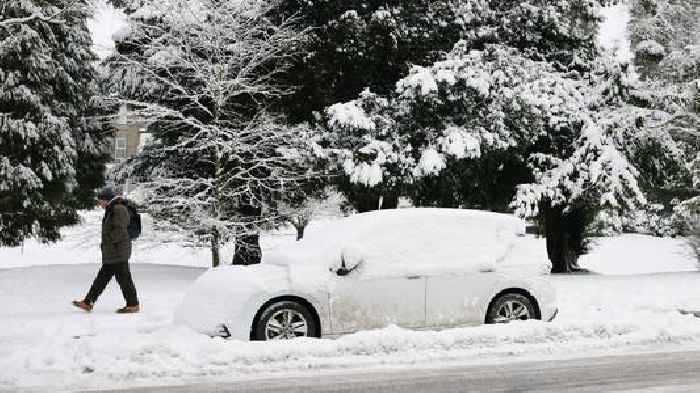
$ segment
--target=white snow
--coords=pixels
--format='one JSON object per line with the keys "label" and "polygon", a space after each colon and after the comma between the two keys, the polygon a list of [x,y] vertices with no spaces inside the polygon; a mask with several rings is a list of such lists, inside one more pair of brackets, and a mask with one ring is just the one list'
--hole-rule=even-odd
{"label": "white snow", "polygon": [[630,20],[630,3],[624,1],[601,9],[603,20],[601,24],[598,39],[600,45],[607,49],[616,50],[616,57],[622,61],[630,61],[632,58],[631,44],[627,27]]}
{"label": "white snow", "polygon": [[371,130],[375,130],[375,124],[361,107],[357,105],[357,101],[351,101],[346,103],[338,103],[331,106],[327,109],[327,111],[329,118],[329,126],[337,125],[343,127],[352,127],[362,129]]}
{"label": "white snow", "polygon": [[449,127],[443,132],[444,136],[440,138],[439,143],[446,154],[453,156],[458,159],[467,158],[477,158],[481,156],[480,142],[475,133],[460,127]]}
{"label": "white snow", "polygon": [[651,55],[659,56],[663,56],[665,50],[663,46],[654,40],[642,40],[637,46],[636,51],[641,53],[645,53]]}
{"label": "white snow", "polygon": [[444,156],[439,153],[434,147],[429,147],[423,150],[419,161],[413,172],[414,176],[433,175],[439,174],[446,166],[446,161]]}
{"label": "white snow", "polygon": [[669,272],[698,271],[700,266],[694,256],[693,251],[684,238],[663,238],[637,234],[625,234],[614,237],[600,238],[593,239],[591,252],[581,257],[579,261],[579,266],[598,273],[608,275],[643,274]]}
{"label": "white snow", "polygon": [[[0,248],[0,268],[20,267],[39,265],[100,263],[100,223],[104,213],[101,209],[81,212],[82,225],[64,228],[61,232],[64,240],[55,244],[42,244],[33,239],[26,240],[24,246],[16,248]],[[143,235],[133,243],[132,262],[139,263],[160,263],[204,267],[210,266],[211,260],[209,251],[205,248],[196,248],[183,245],[184,241],[181,237],[168,233],[159,233],[152,230],[153,220],[147,215],[142,215]],[[232,251],[224,248],[224,258],[230,258]]]}
{"label": "white snow", "polygon": [[350,174],[350,178],[353,183],[363,184],[369,187],[372,187],[382,182],[383,178],[383,171],[380,165],[376,161],[371,164],[363,162],[355,165],[350,161],[346,161],[345,171]]}
{"label": "white snow", "polygon": [[[408,76],[400,80],[396,85],[396,91],[405,96],[412,96],[416,94],[419,96],[425,96],[438,91],[438,87],[437,82],[430,69],[419,66],[413,66],[410,70]],[[444,79],[444,75],[439,76]]]}
{"label": "white snow", "polygon": [[[173,263],[205,265],[208,260],[174,258],[174,254],[153,252],[148,261],[160,264],[134,262],[132,268],[143,308],[142,314],[118,316],[112,312],[124,302],[115,283],[110,284],[92,314],[85,314],[69,305],[70,300],[83,296],[99,267],[98,263],[83,264],[88,259],[97,261],[98,223],[94,221],[66,232],[64,242],[45,251],[45,246],[27,242],[23,254],[7,249],[0,250],[0,297],[4,302],[0,312],[0,389],[14,390],[33,387],[42,391],[90,389],[222,381],[280,373],[307,374],[340,369],[482,363],[627,353],[643,350],[700,349],[700,319],[678,313],[678,307],[700,308],[700,276],[695,258],[685,247],[682,239],[662,239],[641,235],[627,235],[596,240],[590,254],[581,260],[581,266],[593,271],[589,274],[555,275],[550,278],[558,291],[559,315],[552,323],[537,321],[423,332],[406,330],[393,326],[332,339],[302,340],[287,342],[245,342],[210,338],[173,324],[172,314],[189,284],[205,270],[201,267],[174,266]],[[525,246],[544,249],[544,239],[530,239]],[[76,251],[80,243],[91,250]],[[320,228],[306,233],[320,233]]]}
{"label": "white snow", "polygon": [[124,13],[107,4],[105,0],[96,0],[94,5],[95,9],[94,16],[88,22],[88,27],[92,34],[94,49],[101,60],[107,57],[115,51],[114,35],[120,31],[125,29],[127,25],[127,18]]}

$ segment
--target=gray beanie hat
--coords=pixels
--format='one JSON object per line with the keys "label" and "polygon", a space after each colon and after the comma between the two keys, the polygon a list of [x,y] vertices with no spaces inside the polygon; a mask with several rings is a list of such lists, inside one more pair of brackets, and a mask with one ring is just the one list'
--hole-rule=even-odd
{"label": "gray beanie hat", "polygon": [[108,187],[104,187],[98,194],[98,200],[101,200],[110,201],[116,197],[116,193],[110,188]]}

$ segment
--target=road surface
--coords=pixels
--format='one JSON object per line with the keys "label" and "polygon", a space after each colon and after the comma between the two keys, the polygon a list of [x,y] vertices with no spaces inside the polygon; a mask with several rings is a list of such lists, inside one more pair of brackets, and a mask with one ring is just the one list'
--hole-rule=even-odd
{"label": "road surface", "polygon": [[556,392],[578,393],[621,392],[700,392],[700,352],[673,352],[587,358],[567,360],[529,362],[482,366],[467,366],[423,369],[419,368],[389,371],[347,371],[336,373],[325,372],[292,377],[280,377],[211,384],[197,384],[181,386],[149,387],[109,391],[124,393],[142,393],[149,392],[166,393],[282,392],[286,393],[305,392],[379,393],[384,392]]}

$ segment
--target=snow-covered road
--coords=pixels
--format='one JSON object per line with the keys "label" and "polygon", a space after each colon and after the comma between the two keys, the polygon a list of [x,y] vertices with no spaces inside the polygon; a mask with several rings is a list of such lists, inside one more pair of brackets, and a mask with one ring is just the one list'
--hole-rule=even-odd
{"label": "snow-covered road", "polygon": [[207,383],[160,387],[147,387],[110,391],[110,393],[187,393],[234,392],[261,393],[265,392],[306,393],[397,393],[401,392],[422,393],[483,392],[595,393],[605,392],[628,393],[656,392],[697,393],[700,389],[700,377],[697,366],[700,362],[700,352],[672,352],[668,353],[651,353],[559,360],[519,362],[481,366],[457,366],[413,367],[397,370],[310,372],[302,376],[280,376],[275,378],[244,380],[213,384]]}
{"label": "snow-covered road", "polygon": [[74,390],[224,381],[245,377],[258,377],[279,373],[302,374],[310,370],[369,369],[436,364],[483,364],[632,352],[640,350],[672,350],[700,348],[700,319],[678,313],[676,308],[700,305],[700,273],[693,272],[611,275],[594,274],[552,276],[559,293],[561,315],[552,323],[533,321],[505,325],[459,328],[436,332],[416,332],[393,327],[359,333],[335,339],[256,343],[211,339],[172,324],[172,313],[189,283],[202,272],[202,268],[168,265],[134,264],[133,269],[144,311],[137,315],[117,315],[112,312],[123,302],[117,287],[113,282],[91,315],[72,309],[68,302],[83,295],[99,265],[83,264],[0,269],[0,296],[4,304],[0,311],[0,388],[11,389],[49,386]]}

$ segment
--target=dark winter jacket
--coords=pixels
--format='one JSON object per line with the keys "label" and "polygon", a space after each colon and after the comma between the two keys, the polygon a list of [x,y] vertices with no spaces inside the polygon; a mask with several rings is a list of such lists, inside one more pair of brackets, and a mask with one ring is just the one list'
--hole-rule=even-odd
{"label": "dark winter jacket", "polygon": [[129,213],[124,201],[117,199],[110,203],[106,209],[102,224],[102,241],[101,245],[102,259],[102,264],[126,263],[130,259],[132,244],[127,229],[130,218]]}

